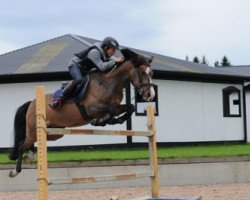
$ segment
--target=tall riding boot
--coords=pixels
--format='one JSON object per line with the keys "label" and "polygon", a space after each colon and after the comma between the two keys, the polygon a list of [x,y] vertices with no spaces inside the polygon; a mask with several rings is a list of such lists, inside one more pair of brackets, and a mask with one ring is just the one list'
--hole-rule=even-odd
{"label": "tall riding boot", "polygon": [[70,96],[74,91],[74,85],[72,84],[72,80],[65,88],[63,88],[62,92],[58,98],[54,98],[49,102],[49,106],[54,110],[58,109],[66,98]]}
{"label": "tall riding boot", "polygon": [[66,87],[62,89],[62,94],[64,97],[64,99],[63,100],[72,95],[75,90],[75,84],[74,86],[73,81],[71,81]]}

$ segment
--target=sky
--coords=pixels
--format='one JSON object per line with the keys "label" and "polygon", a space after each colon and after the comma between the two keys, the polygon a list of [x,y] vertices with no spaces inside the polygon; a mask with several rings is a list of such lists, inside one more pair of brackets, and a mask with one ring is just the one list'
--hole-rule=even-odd
{"label": "sky", "polygon": [[186,55],[191,59],[195,56],[202,57],[204,54],[208,60],[209,65],[213,66],[216,60],[220,60],[225,54],[233,65],[250,65],[250,0],[140,0],[107,0],[103,1],[99,0],[45,0],[41,1],[29,0],[0,0],[0,54],[4,53],[70,33],[101,40],[107,36],[111,36],[117,39],[122,45],[161,54],[176,58],[185,59]]}

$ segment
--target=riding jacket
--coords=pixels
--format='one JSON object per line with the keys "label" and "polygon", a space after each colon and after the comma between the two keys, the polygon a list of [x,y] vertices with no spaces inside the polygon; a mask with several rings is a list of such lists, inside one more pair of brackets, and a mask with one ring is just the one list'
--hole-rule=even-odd
{"label": "riding jacket", "polygon": [[114,57],[108,58],[106,55],[104,51],[101,46],[101,43],[95,43],[93,46],[76,54],[75,55],[69,62],[69,66],[77,66],[82,70],[86,71],[90,71],[92,68],[96,68],[99,70],[104,72],[105,71],[109,70],[115,66],[115,60],[112,58]]}

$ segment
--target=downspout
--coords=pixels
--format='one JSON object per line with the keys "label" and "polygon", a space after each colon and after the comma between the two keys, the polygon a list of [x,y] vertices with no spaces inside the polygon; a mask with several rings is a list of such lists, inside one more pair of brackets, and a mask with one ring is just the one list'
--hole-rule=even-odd
{"label": "downspout", "polygon": [[243,89],[243,115],[244,131],[244,141],[246,144],[248,139],[247,136],[247,120],[246,105],[246,99],[245,88],[247,85],[244,81],[242,85]]}

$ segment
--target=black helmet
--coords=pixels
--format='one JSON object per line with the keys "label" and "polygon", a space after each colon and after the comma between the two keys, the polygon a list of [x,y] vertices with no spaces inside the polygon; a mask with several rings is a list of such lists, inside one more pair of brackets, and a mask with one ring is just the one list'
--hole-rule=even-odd
{"label": "black helmet", "polygon": [[101,46],[104,50],[106,46],[108,48],[113,48],[118,49],[119,48],[119,44],[116,39],[115,39],[111,37],[107,37],[102,41]]}

